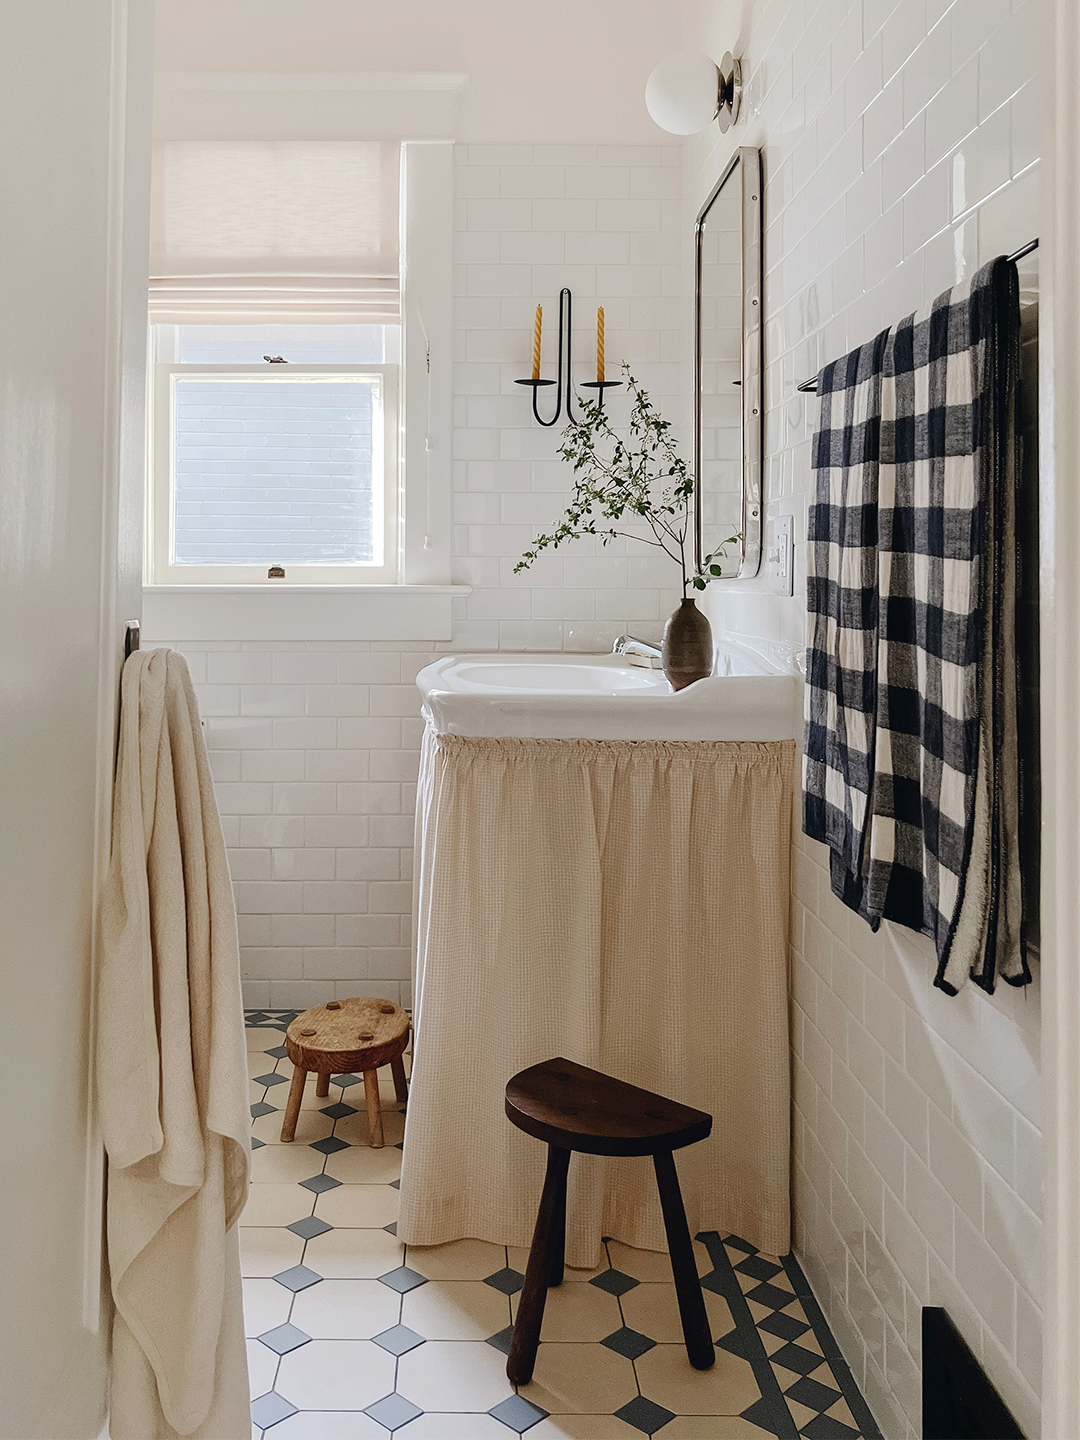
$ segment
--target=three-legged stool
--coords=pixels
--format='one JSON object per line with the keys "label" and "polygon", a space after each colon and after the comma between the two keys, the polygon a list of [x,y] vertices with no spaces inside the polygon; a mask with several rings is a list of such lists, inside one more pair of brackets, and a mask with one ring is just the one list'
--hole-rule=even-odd
{"label": "three-legged stool", "polygon": [[686,1348],[690,1362],[697,1370],[712,1367],[715,1355],[672,1151],[707,1138],[712,1128],[712,1116],[559,1057],[524,1070],[507,1082],[505,1113],[518,1128],[549,1144],[546,1175],[507,1365],[507,1375],[513,1384],[527,1384],[533,1373],[548,1288],[563,1282],[567,1177],[571,1151],[612,1156],[653,1156]]}
{"label": "three-legged stool", "polygon": [[377,1068],[390,1063],[398,1101],[407,1101],[408,1092],[402,1056],[408,1044],[410,1025],[409,1014],[389,1000],[352,998],[332,1001],[305,1011],[286,1028],[285,1046],[294,1071],[281,1132],[281,1142],[293,1141],[308,1071],[318,1074],[316,1096],[327,1097],[331,1075],[363,1073],[368,1116],[371,1147],[383,1147],[383,1130]]}

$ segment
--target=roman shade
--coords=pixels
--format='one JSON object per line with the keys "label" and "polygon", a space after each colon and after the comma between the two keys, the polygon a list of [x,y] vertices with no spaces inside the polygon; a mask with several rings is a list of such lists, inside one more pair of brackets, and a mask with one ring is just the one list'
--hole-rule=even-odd
{"label": "roman shade", "polygon": [[159,141],[153,153],[149,318],[157,323],[393,323],[399,320],[399,144],[379,141]]}

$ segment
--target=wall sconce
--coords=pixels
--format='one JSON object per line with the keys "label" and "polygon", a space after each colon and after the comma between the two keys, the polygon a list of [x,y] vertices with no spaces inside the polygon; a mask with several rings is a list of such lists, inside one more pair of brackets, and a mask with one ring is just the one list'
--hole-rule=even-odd
{"label": "wall sconce", "polygon": [[[532,409],[535,420],[542,426],[551,427],[558,421],[562,412],[565,391],[566,414],[571,423],[579,423],[572,410],[572,397],[574,385],[572,378],[572,295],[569,287],[562,287],[559,299],[559,326],[557,380],[540,378],[541,328],[541,307],[537,305],[533,344],[533,374],[531,378],[516,379],[515,383],[532,388]],[[605,373],[604,330],[604,312],[602,306],[597,312],[597,365],[595,381],[580,382],[580,388],[596,390],[598,407],[603,410],[605,390],[621,388],[622,382],[606,380]],[[540,415],[537,404],[537,390],[557,384],[555,412],[547,421]]]}
{"label": "wall sconce", "polygon": [[718,120],[720,132],[726,133],[737,120],[741,104],[742,86],[740,61],[727,52],[718,67],[711,57],[700,52],[684,51],[670,57],[655,67],[648,79],[645,89],[645,102],[650,116],[663,129],[673,134],[686,135],[698,133],[706,128],[714,118]]}

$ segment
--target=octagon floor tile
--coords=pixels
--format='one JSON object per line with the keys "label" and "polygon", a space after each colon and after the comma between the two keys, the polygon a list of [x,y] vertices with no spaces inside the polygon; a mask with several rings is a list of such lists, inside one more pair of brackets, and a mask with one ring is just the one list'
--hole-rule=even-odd
{"label": "octagon floor tile", "polygon": [[715,1365],[705,1372],[691,1368],[683,1345],[659,1345],[635,1362],[642,1394],[680,1415],[738,1415],[759,1398],[760,1391],[750,1362],[717,1348]]}
{"label": "octagon floor tile", "polygon": [[599,1343],[563,1343],[542,1341],[539,1347],[533,1379],[529,1384],[520,1388],[520,1393],[552,1414],[583,1413],[605,1413],[611,1415],[639,1393],[633,1363]]}
{"label": "octagon floor tile", "polygon": [[367,1340],[313,1340],[281,1358],[276,1383],[276,1390],[300,1409],[361,1410],[394,1390],[395,1362],[393,1356]]}

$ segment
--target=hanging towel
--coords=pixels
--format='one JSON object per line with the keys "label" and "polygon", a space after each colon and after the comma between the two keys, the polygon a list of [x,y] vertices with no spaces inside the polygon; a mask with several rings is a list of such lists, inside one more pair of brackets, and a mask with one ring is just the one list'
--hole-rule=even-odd
{"label": "hanging towel", "polygon": [[[876,928],[884,917],[929,935],[937,953],[936,984],[953,994],[969,975],[990,990],[998,973],[1016,984],[1031,979],[1021,942],[1022,886],[1018,839],[1016,596],[1017,379],[1019,358],[1019,308],[1015,266],[1000,258],[887,332],[880,356],[880,380],[866,392],[878,405],[877,426],[867,419],[862,432],[878,450],[862,462],[876,477],[875,518],[861,517],[862,529],[876,534],[876,589],[865,584],[862,643],[867,706],[872,711],[868,789],[851,804],[852,773],[820,773],[813,760],[838,748],[838,729],[819,692],[835,661],[842,632],[826,610],[838,558],[813,552],[809,598],[813,661],[808,678],[805,831],[830,845],[833,889]],[[824,400],[815,451],[817,497],[812,524],[821,532],[837,455],[845,455],[846,434],[837,442]],[[820,822],[845,801],[852,817],[838,846],[839,826]]]}
{"label": "hanging towel", "polygon": [[817,475],[816,501],[810,508],[808,534],[808,635],[803,806],[803,831],[829,847],[832,889],[856,910],[860,905],[862,856],[873,763],[876,693],[878,598],[878,485],[880,402],[883,357],[888,334],[885,330],[872,341],[824,368],[819,377],[820,417],[813,444],[813,465]]}
{"label": "hanging towel", "polygon": [[179,1435],[208,1440],[248,1440],[250,1424],[236,1222],[247,1196],[249,1161],[247,1087],[235,912],[227,861],[195,697],[186,663],[175,651],[134,652],[124,666],[111,856],[101,915],[102,956],[97,993],[96,1052],[97,1105],[108,1158],[107,1245],[114,1305],[110,1433],[114,1440],[170,1440]]}

